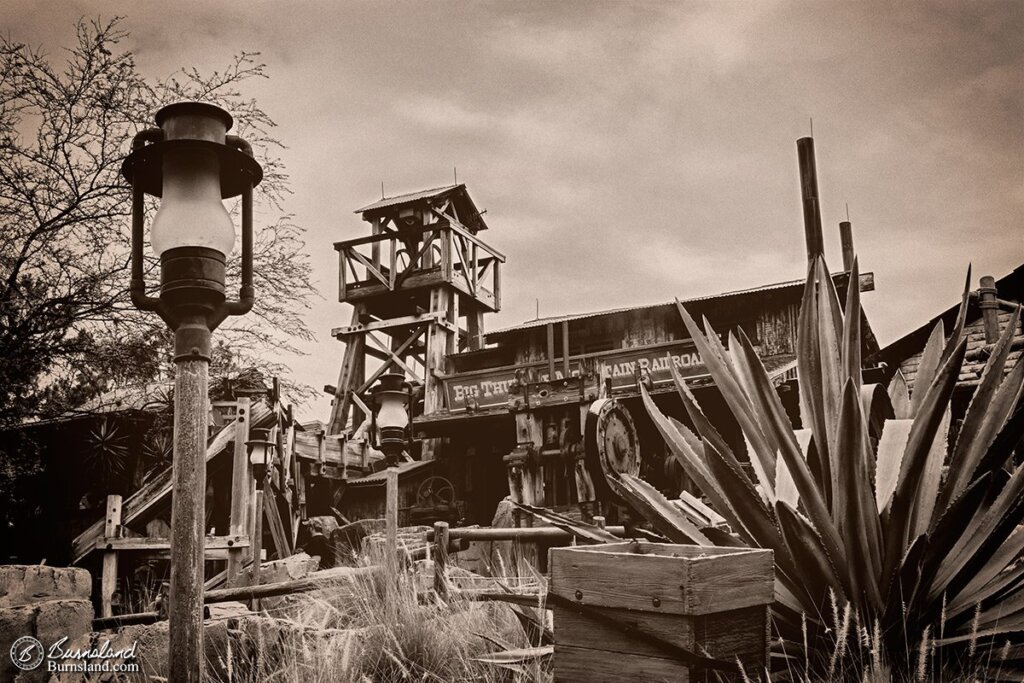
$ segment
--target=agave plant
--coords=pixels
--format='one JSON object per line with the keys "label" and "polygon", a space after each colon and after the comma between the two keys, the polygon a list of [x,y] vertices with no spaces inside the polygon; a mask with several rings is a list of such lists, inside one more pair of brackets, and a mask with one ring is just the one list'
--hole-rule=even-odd
{"label": "agave plant", "polygon": [[671,452],[735,534],[698,526],[648,484],[628,475],[610,477],[613,489],[673,541],[720,545],[742,543],[775,551],[776,599],[773,610],[775,660],[798,679],[859,675],[862,668],[881,662],[896,674],[963,667],[1021,677],[1024,667],[1024,595],[1024,466],[1014,468],[1010,455],[1024,432],[1024,411],[1020,406],[1024,361],[1006,373],[1012,338],[1021,318],[1018,307],[990,355],[955,439],[949,439],[949,405],[966,353],[965,323],[968,290],[949,337],[939,322],[924,351],[912,393],[899,373],[887,389],[862,383],[861,314],[856,263],[843,307],[823,260],[817,259],[810,267],[799,315],[797,361],[802,429],[794,428],[760,359],[742,330],[729,334],[726,347],[705,319],[701,328],[680,304],[679,312],[715,382],[741,428],[748,447],[751,477],[678,375],[675,382],[693,429],[662,413],[645,390],[642,400]]}

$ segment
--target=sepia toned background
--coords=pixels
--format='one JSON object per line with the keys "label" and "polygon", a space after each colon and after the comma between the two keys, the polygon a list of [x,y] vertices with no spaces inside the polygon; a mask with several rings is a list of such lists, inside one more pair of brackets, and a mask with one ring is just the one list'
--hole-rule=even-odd
{"label": "sepia toned background", "polygon": [[[380,197],[381,181],[388,195],[451,183],[454,165],[493,229],[484,239],[509,256],[503,279],[505,309],[489,325],[511,324],[540,315],[603,309],[707,294],[802,277],[805,262],[795,139],[808,134],[813,116],[827,253],[835,271],[839,265],[838,225],[848,202],[863,270],[875,271],[877,288],[863,302],[882,346],[957,300],[969,261],[976,274],[1003,275],[1024,260],[1024,2],[841,3],[837,2],[465,2],[395,3],[357,2],[60,2],[9,0],[0,7],[0,27],[14,38],[56,52],[70,39],[77,18],[123,16],[143,74],[160,78],[182,65],[216,70],[241,50],[259,51],[271,77],[250,89],[278,124],[294,192],[285,207],[303,227],[322,296],[308,316],[320,340],[292,364],[298,379],[317,387],[334,381],[342,347],[328,331],[349,321],[346,307],[336,303],[336,259],[331,242],[367,233],[353,210]],[[327,397],[308,407],[309,417],[327,418]]]}

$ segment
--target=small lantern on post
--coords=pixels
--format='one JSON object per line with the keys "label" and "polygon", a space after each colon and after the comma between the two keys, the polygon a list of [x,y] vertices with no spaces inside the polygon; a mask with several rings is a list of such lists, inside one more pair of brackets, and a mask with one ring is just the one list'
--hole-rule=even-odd
{"label": "small lantern on post", "polygon": [[411,421],[410,417],[411,395],[411,386],[402,373],[391,372],[383,375],[371,392],[373,413],[371,427],[371,436],[375,441],[371,444],[384,453],[389,466],[397,465],[403,451],[406,450],[411,439]]}
{"label": "small lantern on post", "polygon": [[[131,301],[138,309],[157,313],[174,333],[175,389],[172,516],[171,521],[171,573],[169,603],[169,678],[177,683],[200,683],[204,658],[202,624],[205,547],[205,461],[207,437],[208,369],[211,352],[211,334],[228,316],[248,313],[254,304],[252,190],[262,179],[262,168],[252,157],[251,145],[236,136],[226,135],[233,123],[231,115],[214,105],[183,101],[160,109],[155,116],[156,128],[145,129],[133,138],[132,150],[123,163],[122,174],[132,185]],[[241,287],[238,301],[228,301],[225,295],[225,265],[235,243],[235,227],[221,200],[241,195]],[[148,297],[144,278],[144,222],[146,194],[162,200],[151,227],[150,242],[161,263],[160,297]]]}
{"label": "small lantern on post", "polygon": [[271,458],[271,452],[277,445],[269,439],[270,430],[265,428],[257,428],[252,430],[253,438],[245,442],[248,449],[250,462],[258,491],[263,490]]}

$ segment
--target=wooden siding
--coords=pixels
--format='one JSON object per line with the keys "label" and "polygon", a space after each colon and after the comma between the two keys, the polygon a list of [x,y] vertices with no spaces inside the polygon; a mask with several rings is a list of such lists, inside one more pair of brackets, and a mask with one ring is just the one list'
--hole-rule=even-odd
{"label": "wooden siding", "polygon": [[[965,360],[957,383],[962,386],[972,386],[977,384],[987,360]],[[983,321],[980,317],[967,325],[965,331],[968,337],[967,354],[986,345]],[[923,349],[902,362],[899,367],[906,379],[912,390],[923,352]],[[1015,365],[1022,354],[1022,349],[1011,350],[1004,372],[1009,372]],[[1010,312],[1000,311],[999,318],[1001,331],[1008,324],[1010,317]],[[1024,340],[1024,333],[1019,326],[1014,338],[1019,341]]]}

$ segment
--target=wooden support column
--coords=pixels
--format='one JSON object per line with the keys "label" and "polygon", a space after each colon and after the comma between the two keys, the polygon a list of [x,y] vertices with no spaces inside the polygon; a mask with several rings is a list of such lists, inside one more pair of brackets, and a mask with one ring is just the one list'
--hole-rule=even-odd
{"label": "wooden support column", "polygon": [[398,556],[397,538],[398,530],[398,503],[399,471],[397,467],[388,467],[386,473],[386,508],[385,512],[386,532],[385,542],[386,562],[390,563],[396,561]]}
{"label": "wooden support column", "polygon": [[554,332],[554,324],[549,322],[546,326],[546,349],[548,376],[548,381],[555,381],[555,364],[554,341],[555,337]]}
{"label": "wooden support column", "polygon": [[448,554],[449,526],[447,522],[440,521],[434,523],[434,590],[442,600],[446,600],[448,595],[447,572]]}
{"label": "wooden support column", "polygon": [[[113,596],[116,590],[118,566],[117,551],[110,550],[103,553],[101,584],[101,617],[113,617]],[[117,537],[122,518],[122,495],[112,494],[107,496],[104,530],[105,539]]]}
{"label": "wooden support column", "polygon": [[[350,407],[352,410],[352,418],[353,429],[363,419],[362,411],[352,405],[351,393],[363,384],[365,372],[365,337],[361,334],[355,334],[346,338],[346,346],[338,381],[336,385],[336,393],[327,432],[331,434],[339,434],[345,431],[348,422]],[[361,323],[366,311],[365,304],[354,304],[351,326],[355,326]]]}
{"label": "wooden support column", "polygon": [[569,336],[568,321],[562,321],[561,325],[562,341],[562,354],[563,378],[568,378],[570,375]]}
{"label": "wooden support column", "polygon": [[[232,481],[229,524],[229,535],[244,535],[248,533],[251,510],[251,496],[252,473],[248,456],[246,442],[249,437],[250,415],[250,397],[237,398],[232,468]],[[246,560],[243,548],[229,549],[227,568],[227,586],[235,586]]]}
{"label": "wooden support column", "polygon": [[479,309],[474,309],[466,313],[466,319],[468,342],[468,349],[471,351],[481,350],[484,346],[483,331],[483,311]]}
{"label": "wooden support column", "polygon": [[[428,327],[426,336],[424,392],[424,414],[430,414],[444,408],[443,381],[439,378],[447,372],[447,354],[454,351],[454,336],[448,327],[437,322],[431,322]],[[452,322],[453,298],[454,293],[444,286],[434,288],[431,292],[431,313],[437,315],[442,320]],[[422,442],[422,460],[433,460],[441,439],[427,439]]]}

